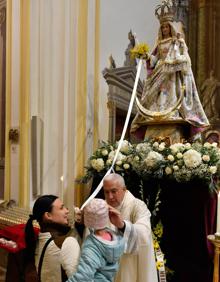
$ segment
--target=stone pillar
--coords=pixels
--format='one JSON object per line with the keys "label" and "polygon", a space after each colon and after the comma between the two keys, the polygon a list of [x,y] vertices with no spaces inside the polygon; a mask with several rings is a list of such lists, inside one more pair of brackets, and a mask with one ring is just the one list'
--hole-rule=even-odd
{"label": "stone pillar", "polygon": [[114,142],[115,141],[115,137],[116,121],[116,103],[113,101],[109,101],[108,100],[107,105],[109,112],[109,123],[108,134],[108,138],[110,142]]}

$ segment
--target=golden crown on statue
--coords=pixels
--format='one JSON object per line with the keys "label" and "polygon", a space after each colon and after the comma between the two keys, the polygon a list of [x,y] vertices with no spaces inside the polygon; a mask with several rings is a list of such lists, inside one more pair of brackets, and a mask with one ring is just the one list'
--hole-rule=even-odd
{"label": "golden crown on statue", "polygon": [[159,21],[162,23],[169,21],[174,21],[176,9],[175,0],[163,0],[161,4],[157,6],[155,10],[155,14]]}

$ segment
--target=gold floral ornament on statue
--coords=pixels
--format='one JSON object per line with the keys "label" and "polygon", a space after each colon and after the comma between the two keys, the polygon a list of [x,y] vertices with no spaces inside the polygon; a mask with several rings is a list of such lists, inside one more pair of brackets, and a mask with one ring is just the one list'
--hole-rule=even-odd
{"label": "gold floral ornament on statue", "polygon": [[149,56],[149,46],[145,43],[139,43],[141,44],[137,44],[134,48],[130,50],[131,56],[131,58],[136,59],[143,59],[147,60]]}

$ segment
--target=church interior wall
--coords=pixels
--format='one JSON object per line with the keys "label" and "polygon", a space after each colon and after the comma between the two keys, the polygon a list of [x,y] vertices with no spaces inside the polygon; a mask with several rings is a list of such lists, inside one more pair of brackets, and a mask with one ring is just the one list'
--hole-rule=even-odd
{"label": "church interior wall", "polygon": [[[131,29],[136,35],[139,42],[145,42],[153,48],[159,24],[153,12],[160,0],[139,0],[138,3],[131,0],[101,0],[71,0],[65,1],[54,0],[46,1],[42,0],[38,1],[32,0],[30,4],[30,74],[30,117],[36,117],[36,127],[38,131],[35,147],[38,151],[37,156],[38,163],[36,170],[29,169],[29,181],[26,188],[30,192],[26,196],[31,204],[34,199],[33,194],[46,193],[55,193],[62,197],[70,206],[74,201],[78,203],[82,202],[82,186],[74,183],[75,179],[82,176],[87,160],[93,150],[97,148],[99,140],[108,140],[108,118],[107,99],[108,87],[102,75],[102,71],[109,66],[109,55],[113,56],[117,67],[123,66],[125,58],[125,50],[128,44],[128,33]],[[11,23],[11,59],[10,64],[11,76],[8,100],[10,104],[7,109],[10,116],[7,129],[20,127],[20,85],[20,74],[22,63],[20,53],[21,44],[20,23],[21,25],[20,1],[10,0],[11,10],[9,16]],[[7,143],[6,155],[9,161],[5,180],[6,187],[5,198],[13,198],[18,201],[23,195],[23,187],[18,186],[22,172],[20,167],[20,143],[11,144]],[[192,56],[193,68],[197,68],[197,54],[193,51]],[[191,25],[197,23],[198,15],[191,19]],[[191,41],[190,48],[194,50],[198,46]],[[216,76],[220,74],[219,63],[216,67]],[[33,173],[35,173],[35,187],[33,183]],[[216,42],[218,43],[220,39],[216,33]],[[39,128],[44,120],[43,130]],[[32,132],[28,131],[30,141]],[[74,186],[78,192],[74,194]],[[146,72],[143,68],[143,78]],[[215,17],[219,17],[218,11]],[[218,19],[215,25],[219,25]]]}

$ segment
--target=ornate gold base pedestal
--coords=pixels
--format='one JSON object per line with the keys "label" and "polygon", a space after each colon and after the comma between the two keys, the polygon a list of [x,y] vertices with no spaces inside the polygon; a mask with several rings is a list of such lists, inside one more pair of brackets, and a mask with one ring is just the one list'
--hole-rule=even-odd
{"label": "ornate gold base pedestal", "polygon": [[182,122],[178,121],[179,122],[173,121],[162,121],[160,122],[148,123],[147,128],[145,135],[145,139],[149,138],[168,137],[170,138],[170,142],[173,144],[174,143],[178,143],[183,141],[183,139],[189,139],[189,124],[183,121]]}
{"label": "ornate gold base pedestal", "polygon": [[215,238],[215,235],[208,235],[208,240],[210,240],[213,244],[215,248],[214,265],[214,271],[213,278],[213,282],[219,282],[219,264],[220,248],[220,240]]}

